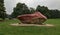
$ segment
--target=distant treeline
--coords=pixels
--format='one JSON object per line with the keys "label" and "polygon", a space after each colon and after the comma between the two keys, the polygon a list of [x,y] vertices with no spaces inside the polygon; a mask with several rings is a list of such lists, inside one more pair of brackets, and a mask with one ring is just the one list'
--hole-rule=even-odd
{"label": "distant treeline", "polygon": [[36,12],[34,11],[39,11],[40,12],[48,18],[60,18],[60,11],[56,9],[57,10],[49,10],[48,7],[38,5],[36,8],[37,9],[32,8],[28,8],[26,4],[24,3],[17,3],[16,7],[13,8],[13,11],[11,15],[10,16],[10,17],[15,18],[19,15],[26,14],[30,14]]}
{"label": "distant treeline", "polygon": [[36,9],[36,10],[40,12],[48,18],[60,18],[60,11],[56,9],[54,10],[49,10],[48,7],[38,5]]}

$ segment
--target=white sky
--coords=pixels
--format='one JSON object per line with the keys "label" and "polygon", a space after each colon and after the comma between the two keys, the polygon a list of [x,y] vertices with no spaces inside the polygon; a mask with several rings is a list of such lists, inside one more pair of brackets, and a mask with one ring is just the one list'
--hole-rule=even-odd
{"label": "white sky", "polygon": [[15,7],[18,2],[24,3],[29,7],[37,8],[36,7],[37,5],[46,6],[50,9],[59,9],[60,11],[60,0],[5,0],[5,5],[7,13],[10,14],[13,12],[13,8]]}

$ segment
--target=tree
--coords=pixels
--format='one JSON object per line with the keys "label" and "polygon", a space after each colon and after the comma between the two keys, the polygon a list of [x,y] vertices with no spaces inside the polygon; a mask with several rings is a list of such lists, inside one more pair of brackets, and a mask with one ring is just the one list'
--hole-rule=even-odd
{"label": "tree", "polygon": [[11,16],[14,18],[16,18],[18,15],[27,14],[31,13],[28,7],[26,7],[28,6],[24,4],[26,3],[17,3],[16,7],[14,7],[13,12]]}
{"label": "tree", "polygon": [[30,12],[33,13],[36,11],[34,8],[30,7]]}
{"label": "tree", "polygon": [[0,0],[0,18],[5,19],[6,13],[4,5],[4,0]]}
{"label": "tree", "polygon": [[16,7],[13,8],[13,13],[10,15],[15,18],[19,15],[26,14],[30,14],[35,12],[35,11],[39,11],[40,12],[48,18],[60,18],[60,11],[58,10],[49,10],[48,7],[44,6],[42,6],[38,5],[36,9],[36,10],[34,8],[30,8],[30,10],[27,6],[27,5],[24,4],[26,3],[17,3]]}
{"label": "tree", "polygon": [[58,10],[49,10],[50,12],[51,17],[49,18],[60,18],[60,11]]}
{"label": "tree", "polygon": [[48,7],[38,5],[36,9],[36,11],[38,11],[42,13],[44,15],[49,18],[50,16]]}

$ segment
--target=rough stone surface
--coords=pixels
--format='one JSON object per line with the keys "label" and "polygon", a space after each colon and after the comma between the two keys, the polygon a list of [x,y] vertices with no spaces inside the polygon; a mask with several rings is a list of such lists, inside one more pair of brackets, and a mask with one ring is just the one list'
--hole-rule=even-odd
{"label": "rough stone surface", "polygon": [[19,15],[18,18],[21,22],[25,24],[25,23],[28,24],[42,24],[47,20],[46,16],[45,16],[39,12],[34,12],[36,13],[30,14]]}

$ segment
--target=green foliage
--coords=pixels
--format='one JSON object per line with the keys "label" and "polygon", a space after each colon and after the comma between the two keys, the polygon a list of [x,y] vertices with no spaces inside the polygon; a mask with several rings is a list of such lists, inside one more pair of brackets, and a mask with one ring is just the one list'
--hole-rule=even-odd
{"label": "green foliage", "polygon": [[0,0],[0,18],[5,19],[6,13],[4,5],[4,0]]}
{"label": "green foliage", "polygon": [[36,9],[36,11],[39,11],[40,12],[48,18],[60,18],[60,11],[58,10],[49,10],[48,7],[38,5]]}
{"label": "green foliage", "polygon": [[19,15],[26,14],[30,14],[31,12],[27,6],[28,5],[26,5],[23,3],[17,3],[16,7],[13,9],[12,17],[17,17]]}
{"label": "green foliage", "polygon": [[52,16],[49,18],[60,18],[60,11],[58,10],[49,10],[49,14]]}
{"label": "green foliage", "polygon": [[34,13],[36,10],[35,9],[31,7],[30,10],[31,13]]}
{"label": "green foliage", "polygon": [[4,0],[0,0],[1,3],[4,3]]}
{"label": "green foliage", "polygon": [[17,3],[16,7],[13,8],[13,14],[12,12],[11,17],[14,17],[15,18],[19,15],[26,14],[30,14],[35,12],[38,11],[40,12],[48,18],[60,18],[60,11],[58,10],[49,10],[48,7],[44,6],[37,5],[39,6],[36,7],[36,11],[34,8],[30,8],[30,10],[25,3]]}

